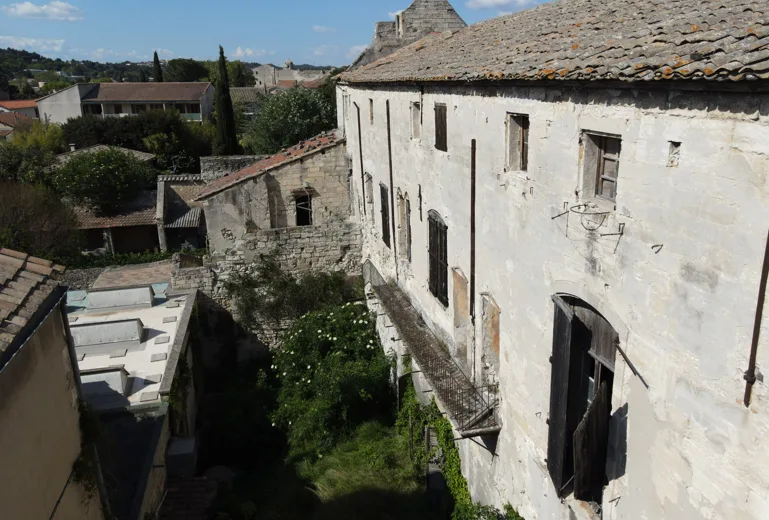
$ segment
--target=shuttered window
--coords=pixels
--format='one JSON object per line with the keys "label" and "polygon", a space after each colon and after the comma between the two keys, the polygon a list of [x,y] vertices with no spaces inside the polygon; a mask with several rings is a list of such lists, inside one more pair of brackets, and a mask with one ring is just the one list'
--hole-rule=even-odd
{"label": "shuttered window", "polygon": [[447,151],[447,108],[445,104],[435,104],[435,148],[442,151]]}
{"label": "shuttered window", "polygon": [[528,115],[511,114],[507,114],[507,121],[508,157],[507,164],[508,170],[527,171],[528,167],[529,131],[529,119]]}
{"label": "shuttered window", "polygon": [[608,430],[611,408],[611,391],[613,383],[613,354],[608,350],[615,348],[616,334],[605,319],[587,306],[573,304],[558,296],[553,296],[554,306],[553,345],[548,443],[547,467],[559,497],[563,498],[573,491],[576,499],[600,503],[606,472]]}
{"label": "shuttered window", "polygon": [[384,184],[380,184],[381,213],[382,235],[382,240],[388,248],[391,247],[391,238],[390,227],[388,189]]}
{"label": "shuttered window", "polygon": [[428,215],[429,237],[428,236],[429,270],[429,287],[430,291],[444,306],[448,306],[448,274],[447,251],[447,227],[436,212],[430,211]]}
{"label": "shuttered window", "polygon": [[560,297],[554,296],[554,315],[553,348],[551,375],[551,384],[547,466],[551,477],[560,498],[566,496],[565,488],[573,473],[573,468],[567,456],[567,432],[568,392],[569,373],[571,357],[571,343],[574,314],[569,305]]}

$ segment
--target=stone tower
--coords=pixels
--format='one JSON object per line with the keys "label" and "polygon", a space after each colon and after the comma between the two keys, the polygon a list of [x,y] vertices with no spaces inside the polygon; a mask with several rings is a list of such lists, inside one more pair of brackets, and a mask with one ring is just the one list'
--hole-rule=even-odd
{"label": "stone tower", "polygon": [[396,15],[395,21],[381,22],[376,23],[374,38],[371,44],[353,63],[351,68],[358,68],[390,54],[399,48],[415,42],[433,32],[456,31],[467,26],[463,19],[458,15],[448,0],[415,0],[408,8]]}

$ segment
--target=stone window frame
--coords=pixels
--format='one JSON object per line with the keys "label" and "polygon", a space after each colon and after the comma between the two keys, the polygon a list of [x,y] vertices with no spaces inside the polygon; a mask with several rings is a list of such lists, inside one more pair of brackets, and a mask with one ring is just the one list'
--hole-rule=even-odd
{"label": "stone window frame", "polygon": [[411,136],[411,140],[421,140],[422,134],[422,105],[420,101],[410,102],[410,114]]}

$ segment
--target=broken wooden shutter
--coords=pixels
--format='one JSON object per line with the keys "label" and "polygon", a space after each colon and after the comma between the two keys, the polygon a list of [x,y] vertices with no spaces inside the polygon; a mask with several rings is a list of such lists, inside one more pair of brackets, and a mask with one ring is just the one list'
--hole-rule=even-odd
{"label": "broken wooden shutter", "polygon": [[447,151],[447,109],[446,105],[435,104],[435,148],[442,151]]}
{"label": "broken wooden shutter", "polygon": [[565,471],[564,465],[567,441],[567,426],[568,396],[572,333],[572,326],[574,315],[571,307],[560,297],[555,294],[552,298],[554,302],[554,319],[552,365],[551,370],[551,384],[548,443],[547,467],[559,497],[564,496],[564,490],[571,475]]}
{"label": "broken wooden shutter", "polygon": [[390,238],[389,206],[388,189],[382,184],[380,184],[381,211],[382,237],[383,241],[388,248],[391,247]]}
{"label": "broken wooden shutter", "polygon": [[605,480],[610,411],[608,384],[604,381],[574,434],[574,495],[576,499],[587,501],[599,501]]}

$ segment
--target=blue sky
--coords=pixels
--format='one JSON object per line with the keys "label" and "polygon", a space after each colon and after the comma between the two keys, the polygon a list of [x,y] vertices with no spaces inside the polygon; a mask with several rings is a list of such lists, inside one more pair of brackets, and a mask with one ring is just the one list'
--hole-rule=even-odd
{"label": "blue sky", "polygon": [[[392,14],[407,7],[412,0],[86,0],[36,0],[16,2],[0,0],[0,47],[22,48],[53,57],[110,61],[142,61],[150,59],[155,49],[162,58],[187,57],[206,60],[216,57],[220,43],[229,57],[250,61],[282,63],[288,58],[298,63],[342,65],[350,62],[372,39],[375,21],[392,19]],[[531,6],[544,0],[450,0],[468,24]]]}

